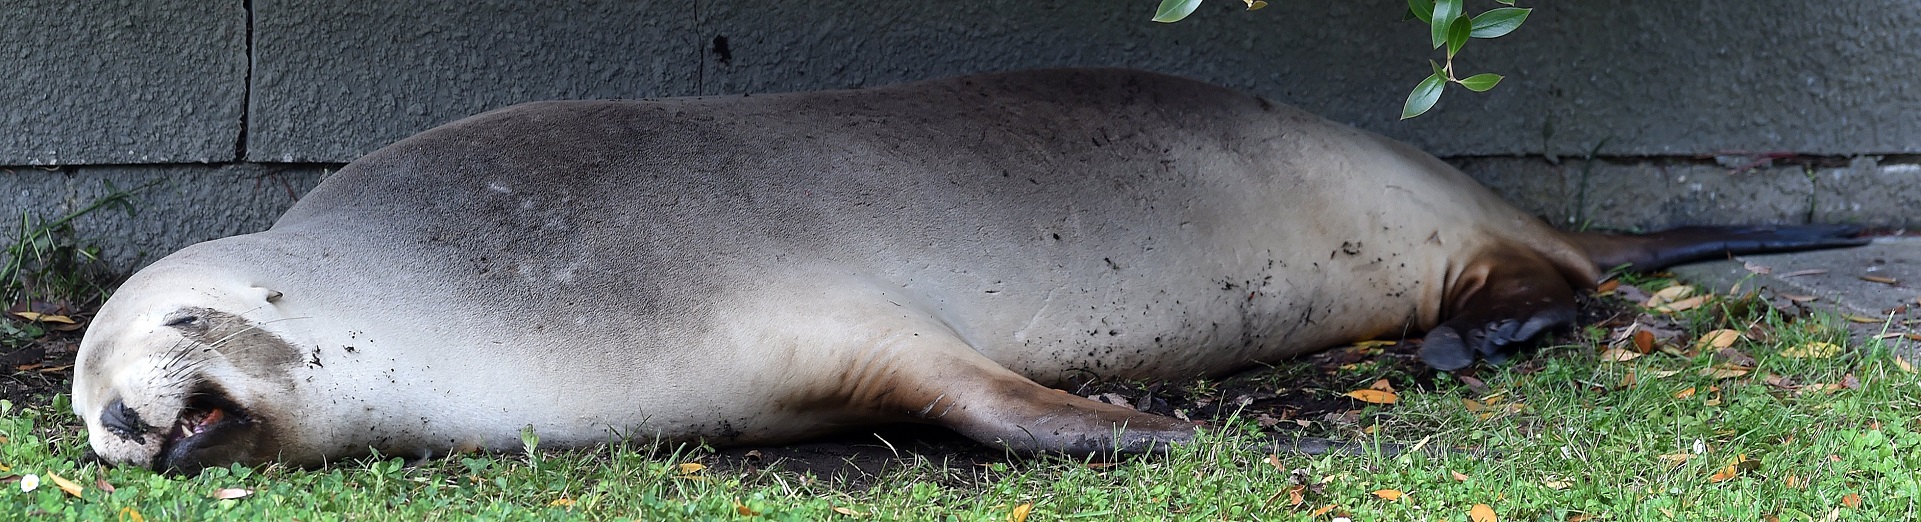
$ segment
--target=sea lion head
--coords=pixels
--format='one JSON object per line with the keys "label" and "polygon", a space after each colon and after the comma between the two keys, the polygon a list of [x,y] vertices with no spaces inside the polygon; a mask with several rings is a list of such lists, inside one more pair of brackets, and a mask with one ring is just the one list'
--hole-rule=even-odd
{"label": "sea lion head", "polygon": [[287,425],[298,421],[300,371],[305,366],[301,353],[287,338],[289,320],[274,307],[280,292],[208,267],[176,263],[148,268],[132,278],[101,309],[82,342],[77,356],[72,406],[87,426],[92,452],[108,463],[190,474],[208,467],[263,463],[283,456],[282,447],[299,442]]}

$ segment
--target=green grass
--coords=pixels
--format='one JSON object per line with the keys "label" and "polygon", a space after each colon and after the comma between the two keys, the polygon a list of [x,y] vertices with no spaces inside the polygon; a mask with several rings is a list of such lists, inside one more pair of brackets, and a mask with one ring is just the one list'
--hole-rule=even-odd
{"label": "green grass", "polygon": [[[1716,379],[1697,373],[1715,364],[1708,354],[1688,358],[1656,353],[1625,363],[1601,362],[1593,345],[1550,347],[1525,364],[1482,374],[1486,395],[1444,376],[1430,392],[1402,390],[1398,404],[1376,408],[1375,440],[1449,451],[1398,455],[1272,456],[1234,430],[1161,456],[1100,467],[1060,458],[1034,458],[984,466],[945,467],[924,461],[883,478],[866,490],[837,486],[835,479],[782,472],[708,469],[686,474],[677,464],[702,461],[707,455],[617,445],[596,451],[455,457],[404,467],[399,460],[370,459],[317,470],[229,468],[187,479],[76,464],[85,435],[70,427],[63,399],[38,409],[9,404],[0,422],[0,476],[35,474],[43,480],[38,489],[22,494],[17,480],[0,484],[0,514],[36,513],[42,519],[123,520],[291,519],[308,520],[760,519],[773,520],[1006,520],[1020,505],[1031,504],[1028,520],[1333,520],[1468,520],[1471,506],[1485,503],[1504,520],[1854,520],[1921,519],[1921,436],[1913,419],[1921,403],[1921,384],[1880,345],[1855,346],[1832,358],[1785,358],[1783,349],[1814,341],[1846,343],[1836,324],[1755,317],[1775,338],[1769,343],[1743,341],[1734,347],[1758,360],[1750,375]],[[1767,382],[1770,375],[1808,386],[1859,381],[1856,387],[1791,390]],[[70,478],[86,487],[78,499],[62,492],[46,475]],[[220,488],[248,488],[253,494],[233,501],[209,498]],[[1747,324],[1702,313],[1699,325]],[[1395,502],[1374,494],[1386,488],[1406,492]],[[1470,412],[1463,398],[1492,406]],[[1716,477],[1742,455],[1748,462]],[[111,494],[94,485],[99,479],[115,487]]]}

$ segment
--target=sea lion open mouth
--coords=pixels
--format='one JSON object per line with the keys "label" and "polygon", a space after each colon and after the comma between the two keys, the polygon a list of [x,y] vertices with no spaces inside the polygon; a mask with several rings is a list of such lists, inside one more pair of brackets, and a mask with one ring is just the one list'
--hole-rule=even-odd
{"label": "sea lion open mouth", "polygon": [[218,389],[203,388],[195,390],[173,425],[165,434],[160,451],[153,462],[152,469],[170,471],[190,475],[198,472],[209,463],[232,461],[233,454],[246,452],[250,449],[246,435],[255,428],[252,416]]}

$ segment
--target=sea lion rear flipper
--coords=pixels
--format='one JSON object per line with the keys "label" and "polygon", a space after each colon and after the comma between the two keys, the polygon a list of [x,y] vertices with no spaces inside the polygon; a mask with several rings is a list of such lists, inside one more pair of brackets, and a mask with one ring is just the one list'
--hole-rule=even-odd
{"label": "sea lion rear flipper", "polygon": [[1627,265],[1636,271],[1651,271],[1678,264],[1740,254],[1809,250],[1858,246],[1870,242],[1867,238],[1854,237],[1862,231],[1860,226],[1838,225],[1763,226],[1697,226],[1676,228],[1647,234],[1630,236],[1593,233],[1572,233],[1568,236],[1585,251],[1598,269],[1605,270]]}
{"label": "sea lion rear flipper", "polygon": [[1573,289],[1560,274],[1543,261],[1536,259],[1513,259],[1502,261],[1485,261],[1463,273],[1463,292],[1448,299],[1453,305],[1445,320],[1426,334],[1419,355],[1423,362],[1445,372],[1470,366],[1477,358],[1499,363],[1545,331],[1571,324],[1577,315]]}

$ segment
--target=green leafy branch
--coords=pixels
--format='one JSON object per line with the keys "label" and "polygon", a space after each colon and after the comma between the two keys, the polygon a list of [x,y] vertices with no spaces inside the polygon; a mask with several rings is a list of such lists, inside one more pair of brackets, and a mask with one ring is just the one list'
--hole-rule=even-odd
{"label": "green leafy branch", "polygon": [[[1460,78],[1456,75],[1454,59],[1469,40],[1477,38],[1485,39],[1503,36],[1515,30],[1526,20],[1532,9],[1513,7],[1516,0],[1494,0],[1507,7],[1497,7],[1469,17],[1465,10],[1464,0],[1408,0],[1410,16],[1429,25],[1433,49],[1446,49],[1444,63],[1430,60],[1431,74],[1419,82],[1409,95],[1402,110],[1401,119],[1413,118],[1426,112],[1437,103],[1447,84],[1454,83],[1475,92],[1485,92],[1497,85],[1505,77],[1492,73],[1482,73]],[[1170,23],[1184,19],[1197,9],[1202,0],[1162,0],[1152,21]],[[1265,0],[1242,0],[1251,11],[1267,6]]]}

